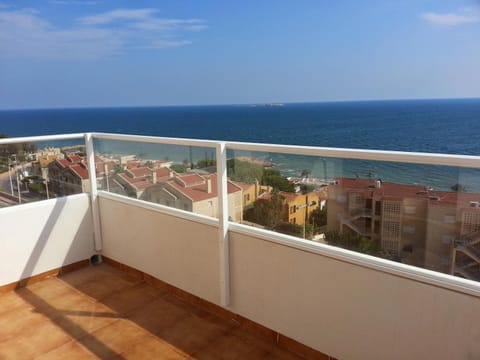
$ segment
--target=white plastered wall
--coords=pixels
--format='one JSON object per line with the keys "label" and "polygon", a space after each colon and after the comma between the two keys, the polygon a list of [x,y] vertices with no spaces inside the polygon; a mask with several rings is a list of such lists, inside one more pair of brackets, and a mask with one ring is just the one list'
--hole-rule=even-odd
{"label": "white plastered wall", "polygon": [[219,277],[219,246],[218,227],[165,214],[135,205],[99,197],[103,245],[103,255],[142,271],[179,288],[217,304],[220,300]]}
{"label": "white plastered wall", "polygon": [[341,359],[480,359],[480,302],[478,298],[348,263],[237,233],[230,232],[231,306],[231,310],[322,352]]}
{"label": "white plastered wall", "polygon": [[92,217],[90,209],[90,200],[88,194],[80,194],[72,196],[26,204],[0,209],[0,270],[0,286],[10,283],[89,258],[94,252]]}

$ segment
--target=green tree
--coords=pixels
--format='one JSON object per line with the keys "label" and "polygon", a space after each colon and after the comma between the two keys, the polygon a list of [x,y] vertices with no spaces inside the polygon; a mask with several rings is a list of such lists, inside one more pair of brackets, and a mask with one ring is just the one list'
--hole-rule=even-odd
{"label": "green tree", "polygon": [[311,192],[315,190],[315,187],[313,185],[309,184],[300,184],[300,192],[305,195],[306,194]]}
{"label": "green tree", "polygon": [[380,244],[376,241],[373,240],[366,237],[360,237],[358,245],[358,251],[367,254],[377,256],[381,256],[381,249]]}
{"label": "green tree", "polygon": [[199,160],[196,165],[196,168],[205,168],[213,166],[216,166],[216,160],[212,159],[201,159],[203,160]]}
{"label": "green tree", "polygon": [[308,221],[308,223],[313,225],[314,226],[314,230],[315,232],[326,225],[327,225],[327,208],[325,205],[321,210],[319,206],[311,212]]}
{"label": "green tree", "polygon": [[249,183],[254,183],[261,180],[263,173],[263,167],[249,162],[240,160],[234,158],[227,160],[227,173],[230,179],[234,181]]}
{"label": "green tree", "polygon": [[284,204],[284,197],[274,192],[269,200],[259,199],[254,202],[253,209],[251,213],[252,218],[246,220],[250,220],[266,227],[270,229],[274,229],[282,220],[282,216]]}
{"label": "green tree", "polygon": [[149,168],[153,168],[153,164],[154,165],[152,161],[149,160],[145,162],[144,165],[145,167]]}
{"label": "green tree", "polygon": [[185,173],[188,167],[183,164],[172,164],[170,167],[170,169],[178,173]]}
{"label": "green tree", "polygon": [[305,238],[310,239],[308,238],[312,238],[313,234],[313,226],[309,224],[302,225],[284,222],[281,222],[275,226],[274,230],[281,233],[294,236],[303,238],[304,235],[303,232],[305,228]]}
{"label": "green tree", "polygon": [[272,186],[274,190],[280,191],[291,192],[295,192],[294,184],[290,182],[287,178],[283,177],[278,170],[272,169],[264,169],[261,183],[264,185]]}
{"label": "green tree", "polygon": [[347,249],[375,256],[386,258],[390,258],[390,256],[382,251],[379,242],[352,232],[343,233],[341,234],[337,231],[329,231],[325,233],[325,239],[327,242],[329,244],[341,247]]}
{"label": "green tree", "polygon": [[121,165],[117,163],[114,166],[114,173],[117,174],[123,172],[123,169]]}

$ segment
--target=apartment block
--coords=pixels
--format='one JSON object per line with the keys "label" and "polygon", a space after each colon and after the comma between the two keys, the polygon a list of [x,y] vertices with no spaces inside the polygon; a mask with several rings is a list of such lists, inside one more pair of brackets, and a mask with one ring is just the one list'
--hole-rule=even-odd
{"label": "apartment block", "polygon": [[335,230],[341,233],[352,232],[377,241],[383,250],[399,261],[446,273],[450,273],[473,279],[480,279],[480,251],[476,250],[480,239],[476,235],[480,229],[480,194],[449,191],[436,191],[423,186],[384,182],[380,180],[341,178],[328,188],[328,230]]}

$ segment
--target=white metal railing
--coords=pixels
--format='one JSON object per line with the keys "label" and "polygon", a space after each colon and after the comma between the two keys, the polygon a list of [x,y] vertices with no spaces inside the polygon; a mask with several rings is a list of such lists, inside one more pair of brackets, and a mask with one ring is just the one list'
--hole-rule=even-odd
{"label": "white metal railing", "polygon": [[[369,150],[315,147],[218,141],[133,135],[100,133],[87,133],[0,139],[0,145],[27,142],[39,142],[74,139],[84,139],[87,151],[88,167],[90,178],[91,200],[95,237],[95,246],[97,251],[101,251],[102,246],[101,242],[100,221],[97,196],[120,200],[127,203],[143,206],[176,216],[217,225],[219,229],[221,298],[223,306],[229,303],[229,253],[228,232],[234,231],[265,240],[370,268],[465,293],[480,297],[480,283],[424,269],[390,261],[363,254],[278,233],[235,223],[228,221],[227,166],[227,150],[233,150],[277,153],[308,156],[395,162],[475,168],[480,168],[480,157],[476,156]],[[146,204],[142,201],[104,192],[97,190],[94,159],[94,139],[100,139],[212,148],[216,151],[219,201],[219,220],[207,220],[204,216],[155,204]]]}
{"label": "white metal railing", "polygon": [[100,133],[93,133],[92,136],[99,139],[128,141],[189,146],[206,147],[215,147],[220,143],[225,143],[226,149],[231,150],[266,152],[324,157],[366,160],[410,163],[430,165],[437,165],[474,168],[480,168],[480,156],[409,152],[358,149],[303,146],[239,142],[204,140],[180,138],[170,138],[149,136]]}

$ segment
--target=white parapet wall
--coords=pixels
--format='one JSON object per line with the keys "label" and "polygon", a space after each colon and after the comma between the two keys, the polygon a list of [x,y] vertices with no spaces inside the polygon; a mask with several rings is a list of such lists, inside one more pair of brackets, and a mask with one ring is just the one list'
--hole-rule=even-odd
{"label": "white parapet wall", "polygon": [[[480,300],[477,296],[335,258],[249,234],[229,230],[230,299],[229,310],[326,354],[341,359],[473,359],[480,358]],[[109,194],[102,194],[99,199],[103,244],[103,255],[142,271],[179,288],[219,305],[221,294],[219,260],[220,256],[218,227],[213,219],[208,221],[189,215],[175,214],[177,210],[164,208]]]}
{"label": "white parapet wall", "polygon": [[141,207],[139,202],[126,198],[111,199],[108,194],[102,194],[99,199],[103,246],[103,255],[153,276],[163,281],[219,305],[220,297],[220,285],[218,225],[214,219],[210,221],[196,221],[167,214],[147,207],[159,206],[145,204]]}
{"label": "white parapet wall", "polygon": [[478,297],[394,275],[250,236],[230,231],[231,310],[322,352],[340,359],[480,359],[480,301]]}
{"label": "white parapet wall", "polygon": [[67,265],[90,258],[94,253],[92,218],[90,207],[90,199],[88,194],[79,194],[66,197],[9,207],[0,209],[0,267],[0,286],[8,284]]}

